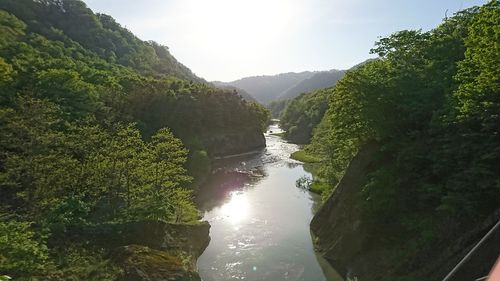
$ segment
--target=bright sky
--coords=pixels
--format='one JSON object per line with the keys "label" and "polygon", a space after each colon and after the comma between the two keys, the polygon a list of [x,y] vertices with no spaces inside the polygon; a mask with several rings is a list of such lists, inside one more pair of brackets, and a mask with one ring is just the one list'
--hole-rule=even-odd
{"label": "bright sky", "polygon": [[143,40],[153,40],[169,47],[172,54],[182,63],[189,67],[195,74],[208,80],[230,81],[249,76],[311,70],[346,69],[370,57],[369,50],[379,36],[386,36],[396,31],[406,29],[418,29],[429,30],[441,22],[447,10],[448,16],[461,9],[484,4],[488,0],[285,0],[88,0],[84,0],[91,9],[97,12],[109,14]]}

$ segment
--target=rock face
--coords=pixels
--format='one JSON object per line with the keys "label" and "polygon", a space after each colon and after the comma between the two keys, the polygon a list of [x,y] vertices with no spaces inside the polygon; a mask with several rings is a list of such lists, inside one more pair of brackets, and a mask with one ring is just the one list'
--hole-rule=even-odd
{"label": "rock face", "polygon": [[370,143],[362,148],[350,163],[342,179],[331,196],[313,218],[311,225],[311,229],[316,238],[316,246],[320,253],[335,267],[337,271],[343,275],[348,275],[352,264],[357,257],[362,248],[362,243],[364,239],[364,233],[358,230],[361,223],[360,219],[359,196],[362,187],[366,180],[373,158],[379,147],[377,143]]}
{"label": "rock face", "polygon": [[[460,233],[450,233],[450,237],[442,237],[441,241],[432,247],[431,251],[424,251],[394,265],[394,260],[389,260],[387,250],[382,246],[376,243],[373,237],[381,235],[378,233],[367,231],[366,224],[363,219],[361,209],[362,198],[360,196],[361,190],[368,179],[367,175],[372,171],[375,165],[381,165],[381,155],[378,144],[371,143],[364,146],[352,160],[340,182],[331,196],[313,218],[311,225],[311,229],[315,238],[316,248],[335,269],[342,275],[360,281],[415,280],[438,281],[442,280],[500,219],[500,209],[493,213],[490,217],[467,230]],[[500,248],[500,226],[470,258],[450,280],[457,281],[475,280],[486,275],[497,259]]]}
{"label": "rock face", "polygon": [[184,281],[196,281],[201,280],[195,268],[186,265],[181,256],[176,253],[170,253],[166,251],[158,251],[145,246],[135,245],[131,245],[118,248],[113,254],[113,261],[123,269],[123,273],[117,281],[165,281],[169,280]]}
{"label": "rock face", "polygon": [[211,156],[217,157],[230,155],[244,153],[263,148],[267,145],[263,134],[260,130],[256,129],[254,130],[248,129],[233,133],[228,133],[206,136],[203,137],[203,142],[209,152],[210,152]]}
{"label": "rock face", "polygon": [[75,227],[66,231],[64,240],[87,243],[106,250],[116,265],[123,269],[123,273],[117,281],[161,281],[165,280],[174,281],[196,281],[201,280],[196,270],[196,261],[208,245],[210,240],[209,233],[210,226],[207,221],[195,225],[175,224],[153,221],[143,221],[121,224],[105,224],[94,227]]}

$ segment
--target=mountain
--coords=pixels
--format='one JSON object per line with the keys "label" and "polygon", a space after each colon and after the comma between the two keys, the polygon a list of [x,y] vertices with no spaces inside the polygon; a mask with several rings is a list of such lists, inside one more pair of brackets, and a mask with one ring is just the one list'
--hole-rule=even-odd
{"label": "mountain", "polygon": [[307,71],[305,72],[296,73],[292,72],[273,75],[253,76],[244,78],[230,82],[221,82],[217,81],[212,83],[219,85],[233,86],[244,90],[254,97],[259,102],[265,104],[271,101],[278,99],[281,94],[282,93],[293,87],[302,81],[311,77],[316,73]]}
{"label": "mountain", "polygon": [[188,68],[176,60],[170,53],[168,48],[153,41],[142,41],[132,33],[114,20],[111,16],[98,13],[94,14],[83,1],[43,0],[38,1],[28,0],[1,0],[0,9],[7,11],[15,16],[27,25],[27,31],[39,34],[51,40],[67,43],[73,41],[110,63],[114,63],[135,69],[142,74],[159,77],[164,76],[172,76],[182,79],[200,82],[206,82],[198,77]]}
{"label": "mountain", "polygon": [[280,94],[279,99],[287,99],[296,97],[303,93],[308,93],[320,89],[328,88],[336,84],[336,82],[342,78],[345,74],[345,70],[337,70],[333,69],[328,71],[322,71],[316,72],[313,76],[302,81],[285,91]]}
{"label": "mountain", "polygon": [[[216,88],[197,77],[169,53],[167,48],[153,42],[142,41],[114,21],[110,16],[95,14],[80,0],[0,0],[0,270],[0,275],[7,274],[14,280],[143,280],[150,277],[163,280],[201,280],[195,271],[196,259],[208,244],[210,225],[199,222],[200,216],[192,200],[194,189],[211,171],[211,157],[254,151],[265,146],[263,131],[267,126],[269,114],[261,105],[243,100],[235,91]],[[175,245],[175,251],[166,252],[162,237],[168,237],[169,246]],[[161,241],[154,245],[149,241]]]}
{"label": "mountain", "polygon": [[219,82],[215,81],[217,82],[212,82],[213,85],[219,88],[226,90],[236,91],[238,95],[240,95],[244,100],[252,102],[257,102],[255,98],[246,91],[240,88],[234,87],[236,86],[227,85],[221,82]]}
{"label": "mountain", "polygon": [[327,71],[308,71],[297,73],[291,72],[274,75],[254,76],[244,78],[230,82],[213,81],[212,83],[218,86],[230,86],[242,89],[255,98],[259,102],[263,104],[267,104],[273,101],[284,99],[294,98],[303,93],[311,92],[320,89],[331,87],[344,75],[345,71],[332,69]]}

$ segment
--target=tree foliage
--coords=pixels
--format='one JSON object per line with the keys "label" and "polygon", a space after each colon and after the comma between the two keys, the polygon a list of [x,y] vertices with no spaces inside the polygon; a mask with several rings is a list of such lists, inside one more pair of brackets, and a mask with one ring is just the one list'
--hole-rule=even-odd
{"label": "tree foliage", "polygon": [[371,51],[380,58],[349,71],[336,85],[329,96],[329,106],[324,117],[314,132],[311,143],[306,150],[325,159],[322,174],[330,184],[330,192],[342,176],[353,156],[367,143],[377,142],[381,146],[361,195],[364,229],[372,249],[378,246],[388,253],[388,262],[397,265],[411,264],[418,256],[423,257],[444,239],[452,239],[454,233],[461,233],[463,229],[493,212],[500,201],[500,183],[496,164],[500,159],[499,118],[500,99],[499,76],[499,1],[493,1],[481,7],[464,10],[447,19],[432,31],[404,30],[379,40]]}
{"label": "tree foliage", "polygon": [[[258,104],[245,101],[234,91],[217,89],[207,84],[172,57],[167,48],[156,43],[141,41],[107,15],[95,14],[81,1],[68,0],[16,1],[0,1],[0,173],[0,214],[10,214],[7,219],[0,216],[0,273],[9,275],[18,280],[51,277],[60,280],[111,280],[113,269],[105,263],[104,254],[86,246],[72,245],[66,252],[46,246],[44,233],[50,235],[63,233],[73,226],[119,223],[142,220],[159,220],[174,223],[196,223],[200,217],[193,201],[192,178],[186,169],[192,166],[209,173],[211,135],[230,134],[244,130],[260,135],[267,124],[270,113]],[[187,163],[188,157],[204,155],[201,167]],[[88,268],[83,270],[78,263],[79,258]],[[97,268],[101,273],[91,272],[89,268]]]}
{"label": "tree foliage", "polygon": [[285,137],[289,140],[295,143],[309,143],[314,129],[320,122],[324,115],[328,107],[328,96],[331,92],[331,88],[327,89],[321,90],[315,92],[303,94],[287,102],[285,107],[280,116],[280,126],[286,132]]}

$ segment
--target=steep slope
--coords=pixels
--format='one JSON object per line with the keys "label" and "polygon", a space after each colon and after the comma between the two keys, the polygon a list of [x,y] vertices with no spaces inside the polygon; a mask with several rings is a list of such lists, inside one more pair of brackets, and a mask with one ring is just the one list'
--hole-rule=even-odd
{"label": "steep slope", "polygon": [[278,98],[281,99],[288,99],[296,97],[303,93],[308,93],[317,90],[331,87],[335,85],[337,81],[343,77],[345,73],[345,70],[339,70],[331,69],[333,70],[316,72],[313,76],[302,81],[285,91],[280,94]]}
{"label": "steep slope", "polygon": [[[235,91],[223,90],[198,81],[163,48],[140,40],[114,22],[111,17],[93,14],[80,0],[21,0],[17,1],[0,1],[0,178],[0,274],[7,274],[16,280],[138,280],[160,279],[179,280],[200,280],[193,271],[196,258],[208,242],[208,225],[199,223],[199,214],[193,202],[193,178],[198,179],[210,172],[210,157],[244,152],[265,146],[263,131],[267,125],[268,113],[261,105],[243,100]],[[118,245],[98,245],[93,232],[99,237],[113,225],[135,223],[160,223],[169,222],[151,231],[139,225],[138,238],[146,238],[155,231],[158,237],[168,237],[168,246],[180,245],[179,249],[158,249],[139,239]],[[121,241],[131,231],[121,230],[109,235],[113,241]],[[190,251],[190,241],[202,242],[194,253]],[[71,228],[81,236],[71,241]],[[184,226],[193,230],[184,232]]]}
{"label": "steep slope", "polygon": [[[309,143],[313,131],[320,122],[328,106],[328,103],[335,91],[335,86],[338,81],[343,78],[347,71],[345,70],[331,70],[327,71],[318,72],[310,78],[304,80],[294,87],[286,91],[281,99],[268,103],[267,108],[271,111],[273,118],[277,118],[281,119],[281,126],[287,132],[285,136],[288,140],[297,143]],[[350,72],[376,59],[369,59],[350,68]]]}
{"label": "steep slope", "polygon": [[213,85],[219,88],[227,90],[236,91],[238,95],[239,95],[244,99],[248,101],[255,102],[256,102],[256,99],[246,91],[240,88],[234,87],[236,86],[227,85],[221,82],[212,82]]}
{"label": "steep slope", "polygon": [[[250,124],[258,111],[265,112],[251,103],[246,104],[233,90],[216,89],[193,74],[170,54],[167,48],[153,42],[144,42],[114,21],[112,17],[101,14],[94,14],[82,1],[66,0],[46,0],[42,1],[22,0],[8,0],[0,2],[0,8],[14,15],[17,19],[6,19],[1,23],[6,26],[15,25],[1,34],[6,40],[1,54],[8,64],[12,64],[16,73],[12,92],[27,87],[36,90],[43,86],[43,93],[37,93],[37,97],[42,97],[61,104],[73,115],[83,115],[91,113],[99,106],[112,109],[119,121],[136,121],[146,139],[160,128],[169,127],[193,151],[207,147],[211,147],[219,153],[237,153],[263,145],[263,136],[258,128]],[[238,128],[243,129],[245,135],[253,131],[258,135],[250,139],[259,140],[257,144],[241,144],[241,148],[233,147],[234,151],[225,151],[209,141],[215,137],[219,138],[224,134],[234,135]],[[73,81],[88,87],[75,90],[70,88]],[[24,60],[31,68],[12,63]],[[249,122],[249,124],[242,126],[235,124]],[[194,83],[185,80],[194,80],[202,83]],[[55,92],[54,83],[60,88]],[[16,36],[11,36],[16,32],[20,33]],[[22,46],[26,43],[30,48]]]}
{"label": "steep slope", "polygon": [[326,160],[321,165],[322,179],[330,189],[331,195],[312,220],[311,225],[317,248],[329,262],[350,279],[377,281],[441,281],[474,246],[491,230],[493,234],[477,250],[450,280],[475,280],[486,275],[497,259],[500,248],[500,231],[492,229],[500,219],[500,179],[498,168],[500,140],[498,136],[500,120],[500,74],[498,65],[500,60],[498,20],[500,16],[500,2],[491,0],[488,4],[458,12],[431,31],[402,30],[378,41],[372,51],[381,57],[351,70],[337,83],[329,100],[329,106],[321,122],[314,131],[312,142],[304,150]]}
{"label": "steep slope", "polygon": [[294,143],[305,144],[309,143],[314,129],[321,121],[328,107],[328,101],[333,94],[333,88],[328,88],[309,93],[304,93],[295,98],[287,100],[287,102],[279,117],[280,119],[280,125],[283,130],[285,130],[285,139]]}
{"label": "steep slope", "polygon": [[176,60],[170,53],[167,47],[152,41],[142,41],[114,20],[111,16],[103,14],[94,14],[83,1],[45,0],[40,1],[26,0],[1,0],[0,8],[14,14],[18,18],[26,23],[28,32],[38,33],[49,39],[65,42],[69,40],[77,42],[82,46],[98,55],[109,63],[117,63],[137,70],[144,74],[159,76],[167,75],[189,80],[204,82],[204,80],[196,76],[185,66]]}
{"label": "steep slope", "polygon": [[313,76],[314,72],[305,71],[307,72],[293,73],[293,72],[274,75],[269,75],[248,77],[230,82],[214,82],[214,84],[223,85],[230,85],[244,90],[254,97],[259,103],[266,104],[271,101],[278,99],[281,93],[293,87],[302,81]]}
{"label": "steep slope", "polygon": [[247,77],[231,82],[226,82],[214,81],[213,84],[220,87],[225,86],[235,87],[245,91],[259,102],[265,104],[275,101],[288,99],[296,97],[303,93],[306,93],[321,89],[327,88],[332,86],[345,75],[345,70],[337,70],[333,69],[328,71],[308,71],[297,73],[285,73],[274,75],[270,75]]}

